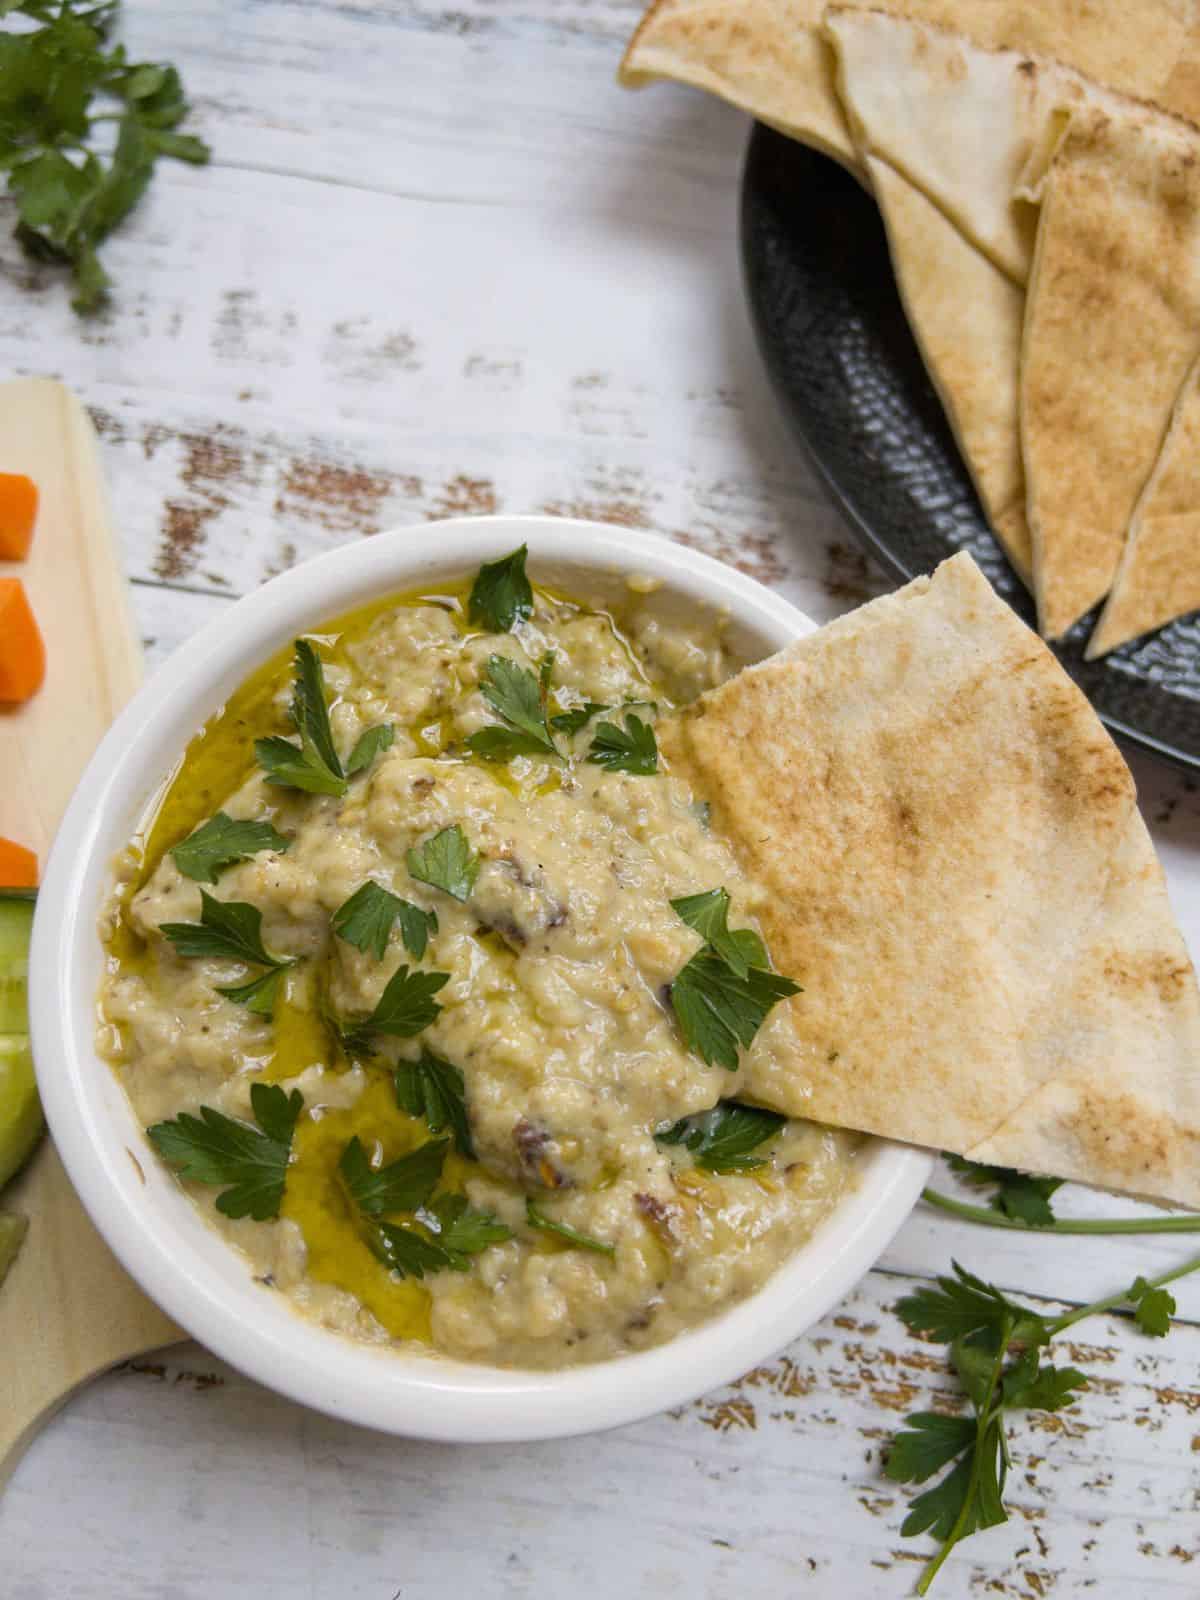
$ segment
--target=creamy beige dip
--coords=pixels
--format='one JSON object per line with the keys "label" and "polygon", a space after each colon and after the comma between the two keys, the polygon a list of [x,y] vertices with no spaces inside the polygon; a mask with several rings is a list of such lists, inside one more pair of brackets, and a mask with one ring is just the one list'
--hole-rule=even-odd
{"label": "creamy beige dip", "polygon": [[[290,663],[274,663],[192,745],[149,834],[123,856],[101,929],[110,954],[99,997],[101,1045],[145,1126],[205,1107],[250,1121],[250,1083],[265,1079],[304,1095],[279,1218],[262,1222],[219,1215],[213,1189],[189,1182],[188,1193],[250,1261],[259,1282],[326,1326],[371,1342],[418,1340],[451,1357],[547,1369],[657,1346],[750,1294],[793,1253],[836,1202],[852,1175],[854,1138],[794,1120],[762,1147],[757,1171],[721,1175],[701,1169],[688,1149],[656,1142],[655,1131],[737,1094],[742,1074],[707,1065],[687,1048],[669,1000],[671,982],[703,941],[671,908],[671,899],[723,886],[731,896],[730,926],[754,928],[759,893],[706,823],[703,801],[668,771],[634,776],[586,761],[595,724],[558,738],[566,763],[523,754],[501,764],[470,757],[463,740],[498,719],[479,691],[487,660],[498,653],[534,670],[553,651],[551,710],[633,701],[648,724],[730,675],[735,667],[713,616],[684,625],[656,614],[653,598],[631,594],[619,615],[537,592],[533,615],[508,634],[484,634],[464,621],[463,588],[424,602],[404,599],[318,630],[336,744],[343,757],[366,728],[387,721],[397,737],[340,798],[273,786],[248,758],[252,736],[289,731]],[[430,1129],[398,1107],[390,1070],[429,1049],[461,1070],[476,1159],[448,1158],[444,1182],[512,1230],[457,1269],[401,1278],[370,1252],[353,1220],[335,1166],[355,1134],[377,1166],[424,1143]],[[226,868],[208,893],[259,907],[266,949],[296,959],[269,1020],[214,992],[247,976],[236,960],[180,957],[159,926],[199,919],[201,885],[182,875],[168,848],[219,807],[233,818],[269,819],[290,845]],[[418,1038],[376,1038],[370,1057],[340,1051],[321,1014],[368,1015],[401,964],[448,974],[438,1017]],[[394,926],[382,961],[332,933],[330,916],[368,879],[437,916],[437,930],[417,963]],[[481,861],[465,904],[411,876],[406,853],[456,823]],[[788,1050],[789,1004],[777,1004],[749,1048],[760,1060]],[[606,1255],[528,1226],[527,1198],[544,1214],[611,1248]]]}

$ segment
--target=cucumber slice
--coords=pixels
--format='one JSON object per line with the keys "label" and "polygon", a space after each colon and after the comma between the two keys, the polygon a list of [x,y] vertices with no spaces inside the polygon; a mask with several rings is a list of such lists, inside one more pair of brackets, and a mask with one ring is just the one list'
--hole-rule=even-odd
{"label": "cucumber slice", "polygon": [[0,1187],[15,1174],[29,1157],[41,1136],[44,1121],[34,1074],[32,1053],[28,1037],[21,1034],[0,1035]]}
{"label": "cucumber slice", "polygon": [[28,1219],[18,1214],[0,1212],[0,1285],[2,1285],[22,1245],[28,1226]]}
{"label": "cucumber slice", "polygon": [[34,895],[32,891],[0,891],[0,1034],[24,1034],[28,1031],[27,1010],[27,987],[28,955],[34,908]]}

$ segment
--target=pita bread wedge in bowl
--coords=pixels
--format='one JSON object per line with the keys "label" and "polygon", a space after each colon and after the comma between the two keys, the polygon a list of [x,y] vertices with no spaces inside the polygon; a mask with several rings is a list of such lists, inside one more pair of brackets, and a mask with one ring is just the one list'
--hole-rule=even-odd
{"label": "pita bread wedge in bowl", "polygon": [[802,1045],[795,1059],[765,1082],[750,1073],[745,1092],[782,1111],[1170,1203],[1200,1205],[1200,996],[1124,762],[1080,691],[963,553],[897,592],[863,607],[706,695],[659,735],[667,755],[712,801],[714,825],[734,841],[744,867],[769,891],[761,921],[778,966],[803,986],[790,1005]]}

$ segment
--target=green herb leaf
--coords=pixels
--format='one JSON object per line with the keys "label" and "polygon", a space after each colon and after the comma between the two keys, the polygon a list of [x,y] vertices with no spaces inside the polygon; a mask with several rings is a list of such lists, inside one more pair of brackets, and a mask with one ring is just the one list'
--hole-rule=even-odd
{"label": "green herb leaf", "polygon": [[1131,1299],[1135,1302],[1134,1318],[1139,1327],[1150,1336],[1161,1337],[1169,1333],[1171,1318],[1176,1314],[1176,1303],[1174,1297],[1165,1289],[1152,1286],[1140,1275],[1132,1284]]}
{"label": "green herb leaf", "polygon": [[749,1047],[770,1010],[780,1000],[800,992],[798,984],[770,971],[752,968],[741,978],[713,951],[705,945],[682,969],[671,986],[671,1001],[687,1044],[704,1061],[736,1072],[738,1065],[738,1049]]}
{"label": "green herb leaf", "polygon": [[607,721],[598,723],[587,760],[611,771],[619,771],[632,775],[654,775],[658,769],[658,749],[653,729],[633,713],[627,713],[624,728],[615,723]]}
{"label": "green herb leaf", "polygon": [[478,874],[480,861],[472,851],[459,825],[453,824],[426,841],[419,848],[408,850],[406,860],[409,873],[415,879],[442,890],[461,902],[469,898]]}
{"label": "green herb leaf", "polygon": [[279,787],[295,789],[304,792],[340,796],[346,792],[346,780],[331,773],[307,750],[280,735],[256,739],[254,747],[256,759],[266,775],[267,781]]}
{"label": "green herb leaf", "polygon": [[561,759],[547,723],[544,697],[538,679],[532,672],[503,656],[493,654],[487,663],[481,685],[483,697],[506,726],[483,728],[466,739],[467,748],[482,759],[503,761],[518,755],[548,756]]}
{"label": "green herb leaf", "polygon": [[535,1204],[531,1197],[526,1201],[526,1216],[529,1227],[550,1233],[565,1240],[575,1247],[610,1256],[615,1254],[615,1244],[598,1240],[580,1232],[567,1224],[547,1217]]}
{"label": "green herb leaf", "polygon": [[339,1171],[349,1192],[361,1211],[368,1216],[378,1216],[397,1211],[414,1212],[426,1203],[441,1175],[450,1140],[445,1139],[428,1142],[410,1153],[380,1168],[373,1168],[360,1141],[356,1135],[347,1143],[339,1162]]}
{"label": "green herb leaf", "polygon": [[169,851],[183,876],[202,883],[214,883],[224,868],[267,849],[281,853],[288,849],[290,841],[279,834],[268,821],[234,820],[221,810]]}
{"label": "green herb leaf", "polygon": [[608,705],[587,701],[583,705],[554,715],[549,718],[550,727],[569,736],[573,736],[581,731],[594,717],[611,709]]}
{"label": "green herb leaf", "polygon": [[672,900],[671,905],[683,922],[700,934],[716,953],[737,976],[744,978],[751,967],[769,968],[769,961],[765,947],[757,934],[748,929],[731,931],[727,922],[730,900],[724,887]]}
{"label": "green herb leaf", "polygon": [[437,913],[427,912],[369,880],[362,885],[332,914],[331,925],[337,935],[360,950],[372,952],[378,960],[385,954],[392,925],[399,920],[403,944],[417,960],[424,956],[430,934],[438,931]]}
{"label": "green herb leaf", "polygon": [[465,1196],[452,1194],[439,1197],[423,1210],[422,1216],[436,1233],[438,1244],[445,1253],[448,1265],[454,1270],[467,1270],[470,1256],[478,1254],[492,1244],[503,1242],[513,1237],[512,1230],[490,1213],[470,1209]]}
{"label": "green herb leaf", "polygon": [[345,773],[347,777],[353,776],[370,766],[377,756],[393,746],[396,731],[392,724],[378,724],[364,731],[355,744],[345,764]]}
{"label": "green herb leaf", "polygon": [[1005,1329],[1021,1329],[1023,1342],[1040,1346],[1048,1340],[1045,1321],[1030,1309],[1012,1302],[997,1289],[953,1262],[954,1277],[941,1276],[936,1279],[936,1288],[923,1287],[901,1300],[894,1309],[911,1332],[924,1334],[942,1343],[949,1343],[980,1332],[998,1334]]}
{"label": "green herb leaf", "polygon": [[426,1272],[436,1272],[449,1266],[447,1254],[441,1247],[410,1226],[381,1222],[373,1225],[368,1236],[371,1247],[378,1258],[401,1277],[423,1278]]}
{"label": "green herb leaf", "polygon": [[334,743],[327,701],[322,660],[309,639],[296,639],[294,646],[294,662],[295,678],[290,712],[293,723],[305,747],[333,777],[343,778],[344,772]]}
{"label": "green herb leaf", "polygon": [[509,555],[495,562],[481,566],[470,593],[468,604],[468,617],[471,622],[480,624],[489,632],[508,632],[518,622],[531,614],[533,607],[533,592],[525,571],[527,548],[524,544]]}
{"label": "green herb leaf", "polygon": [[1004,1374],[1001,1386],[1004,1406],[1008,1409],[1030,1409],[1056,1411],[1074,1402],[1078,1390],[1087,1386],[1087,1376],[1075,1368],[1057,1368],[1050,1364],[1039,1364],[1036,1350],[1023,1354]]}
{"label": "green herb leaf", "polygon": [[202,889],[201,893],[201,923],[163,923],[158,930],[172,942],[179,955],[191,958],[222,957],[275,968],[286,964],[269,955],[262,944],[261,931],[262,913],[250,903],[218,900]]}
{"label": "green herb leaf", "polygon": [[1056,1220],[1050,1201],[1051,1197],[1063,1184],[1061,1179],[1024,1174],[1013,1169],[977,1164],[957,1155],[947,1155],[947,1164],[953,1172],[973,1187],[996,1187],[996,1192],[990,1199],[989,1204],[999,1212],[1034,1227],[1051,1226]]}
{"label": "green herb leaf", "polygon": [[732,1100],[726,1100],[707,1111],[681,1119],[665,1131],[654,1134],[658,1143],[669,1145],[682,1145],[695,1154],[697,1166],[719,1174],[748,1172],[764,1165],[763,1158],[750,1153],[778,1133],[787,1119],[782,1115]]}
{"label": "green herb leaf", "polygon": [[366,1018],[335,1024],[347,1049],[355,1049],[374,1032],[399,1037],[412,1037],[431,1025],[443,1008],[432,998],[449,980],[448,973],[413,970],[402,964],[392,976],[373,1012]]}
{"label": "green herb leaf", "polygon": [[[0,32],[0,169],[7,168],[17,216],[16,237],[32,258],[70,268],[75,281],[74,308],[82,312],[97,310],[107,296],[109,280],[96,254],[100,245],[136,204],[151,180],[158,157],[166,155],[196,162],[208,159],[208,147],[196,137],[171,133],[188,109],[176,69],[154,63],[128,64],[123,47],[107,48],[116,5],[44,0],[4,1],[0,15],[20,14],[40,25],[28,30]],[[95,123],[115,120],[118,134],[105,155],[89,147]]]}
{"label": "green herb leaf", "polygon": [[401,1062],[394,1073],[394,1085],[398,1106],[411,1116],[424,1118],[433,1134],[449,1128],[461,1154],[473,1160],[475,1155],[465,1100],[465,1081],[462,1073],[455,1065],[425,1050],[416,1062]]}
{"label": "green herb leaf", "polygon": [[276,1085],[254,1083],[250,1091],[252,1109],[258,1128],[228,1117],[210,1107],[201,1106],[198,1117],[187,1113],[150,1126],[146,1132],[163,1160],[178,1171],[181,1178],[213,1186],[228,1185],[216,1200],[217,1209],[232,1218],[249,1216],[261,1222],[278,1216],[295,1125],[304,1104],[298,1089],[289,1095]]}
{"label": "green herb leaf", "polygon": [[973,1447],[976,1435],[976,1424],[971,1418],[948,1416],[937,1413],[919,1413],[908,1416],[905,1420],[911,1430],[898,1433],[893,1441],[884,1466],[885,1476],[897,1482],[923,1482],[965,1450]]}
{"label": "green herb leaf", "polygon": [[285,973],[294,963],[289,961],[275,966],[262,975],[240,985],[224,986],[215,986],[216,992],[235,1002],[243,1005],[254,1014],[268,1019],[272,1017],[280,983]]}

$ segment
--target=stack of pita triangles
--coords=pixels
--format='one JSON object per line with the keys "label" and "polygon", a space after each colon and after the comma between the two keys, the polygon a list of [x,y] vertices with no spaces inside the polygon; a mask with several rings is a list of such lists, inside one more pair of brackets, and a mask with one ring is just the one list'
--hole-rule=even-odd
{"label": "stack of pita triangles", "polygon": [[1200,472],[1191,451],[1200,426],[1200,235],[1200,134],[1187,118],[1200,114],[1200,29],[1186,0],[1088,4],[1081,0],[890,0],[871,10],[804,0],[659,0],[643,20],[622,64],[625,83],[669,76],[714,91],[783,131],[835,155],[869,181],[881,207],[905,308],[995,532],[1018,573],[1035,591],[1042,633],[1057,639],[1106,595],[1110,596],[1088,651],[1097,655],[1194,607],[1200,598]]}

